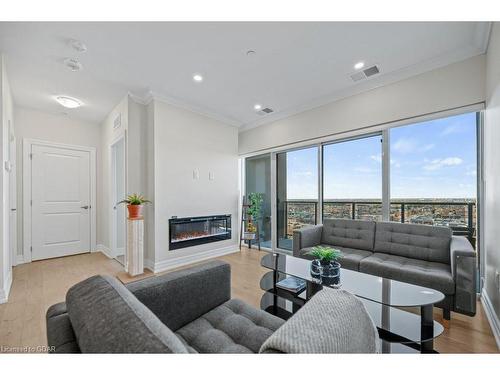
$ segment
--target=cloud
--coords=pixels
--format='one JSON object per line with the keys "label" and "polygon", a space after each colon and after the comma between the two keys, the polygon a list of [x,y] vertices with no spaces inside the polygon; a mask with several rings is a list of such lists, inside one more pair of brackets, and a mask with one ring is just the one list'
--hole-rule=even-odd
{"label": "cloud", "polygon": [[377,169],[366,167],[357,167],[353,169],[355,170],[354,171],[361,173],[375,173],[380,171]]}
{"label": "cloud", "polygon": [[414,141],[406,138],[402,138],[398,140],[397,140],[392,147],[392,149],[400,153],[406,154],[415,151],[417,148],[417,143]]}
{"label": "cloud", "polygon": [[446,157],[448,158],[440,159],[435,159],[431,161],[426,165],[422,168],[429,171],[437,170],[443,167],[450,166],[454,166],[459,165],[463,163],[463,159],[456,157]]}
{"label": "cloud", "polygon": [[440,133],[440,136],[448,136],[446,135],[461,133],[467,129],[464,125],[463,122],[457,122],[459,123],[455,123],[448,126]]}
{"label": "cloud", "polygon": [[419,150],[421,152],[425,152],[430,150],[434,148],[435,146],[435,144],[427,144],[427,145],[420,147]]}
{"label": "cloud", "polygon": [[426,152],[434,148],[435,144],[431,143],[427,144],[423,144],[415,140],[410,139],[406,138],[399,138],[395,143],[391,145],[391,150],[398,152],[402,154],[407,154],[415,152],[419,152],[421,153]]}

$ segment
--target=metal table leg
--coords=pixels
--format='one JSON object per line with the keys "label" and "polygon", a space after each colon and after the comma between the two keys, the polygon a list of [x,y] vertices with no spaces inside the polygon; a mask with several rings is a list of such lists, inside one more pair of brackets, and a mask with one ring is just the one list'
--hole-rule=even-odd
{"label": "metal table leg", "polygon": [[433,339],[434,333],[433,308],[433,304],[429,305],[421,306],[421,353],[433,353],[434,351],[433,345],[435,340]]}

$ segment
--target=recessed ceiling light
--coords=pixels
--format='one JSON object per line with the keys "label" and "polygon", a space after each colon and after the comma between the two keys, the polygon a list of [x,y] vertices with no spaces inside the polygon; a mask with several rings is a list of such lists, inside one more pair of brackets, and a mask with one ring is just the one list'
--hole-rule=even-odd
{"label": "recessed ceiling light", "polygon": [[83,68],[82,64],[76,59],[70,58],[68,58],[64,60],[64,64],[65,64],[67,68],[74,72],[82,70]]}
{"label": "recessed ceiling light", "polygon": [[356,70],[362,69],[365,65],[364,62],[361,61],[357,63],[354,65],[354,67]]}
{"label": "recessed ceiling light", "polygon": [[254,50],[248,50],[246,53],[247,56],[252,56],[256,54],[256,51]]}
{"label": "recessed ceiling light", "polygon": [[257,111],[262,109],[262,105],[260,104],[255,104],[254,107],[255,111],[256,109]]}
{"label": "recessed ceiling light", "polygon": [[56,96],[55,99],[59,104],[66,108],[68,108],[72,109],[80,107],[83,103],[77,99],[67,96]]}
{"label": "recessed ceiling light", "polygon": [[82,53],[86,52],[87,51],[87,47],[83,42],[78,40],[72,39],[70,42],[71,47],[76,51]]}
{"label": "recessed ceiling light", "polygon": [[193,80],[196,82],[202,82],[203,80],[203,76],[199,74],[194,74],[193,76]]}

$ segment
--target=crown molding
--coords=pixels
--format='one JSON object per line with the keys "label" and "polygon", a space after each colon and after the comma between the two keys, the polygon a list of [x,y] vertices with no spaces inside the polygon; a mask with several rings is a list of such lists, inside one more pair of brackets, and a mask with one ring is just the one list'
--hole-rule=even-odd
{"label": "crown molding", "polygon": [[148,105],[154,100],[178,107],[203,116],[213,119],[231,126],[237,127],[239,128],[242,124],[241,122],[231,118],[197,106],[190,104],[183,100],[170,96],[157,93],[150,90],[143,96],[139,96],[130,92],[128,94],[131,99],[140,104],[144,105]]}
{"label": "crown molding", "polygon": [[347,88],[339,90],[329,95],[315,99],[303,105],[278,111],[263,118],[243,125],[239,128],[239,132],[244,132],[280,120],[342,100],[347,98],[353,96],[408,79],[441,68],[484,54],[484,51],[474,44],[465,49],[457,50],[444,55],[385,74],[382,69],[380,77],[370,78],[363,82]]}
{"label": "crown molding", "polygon": [[492,22],[479,22],[476,27],[474,38],[474,43],[477,48],[483,54],[487,52],[492,28]]}

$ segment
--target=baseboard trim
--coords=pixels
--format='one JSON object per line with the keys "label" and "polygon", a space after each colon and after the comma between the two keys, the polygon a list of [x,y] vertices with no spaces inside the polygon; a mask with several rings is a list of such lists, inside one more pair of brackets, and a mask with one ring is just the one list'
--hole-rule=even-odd
{"label": "baseboard trim", "polygon": [[500,350],[500,321],[496,313],[485,289],[483,288],[481,296],[481,300],[484,310],[496,341],[498,347]]}
{"label": "baseboard trim", "polygon": [[154,273],[154,262],[152,260],[148,259],[144,259],[144,268],[148,269],[149,270]]}
{"label": "baseboard trim", "polygon": [[[191,254],[162,261],[154,263],[152,271],[155,273],[157,273],[198,262],[217,257],[237,252],[239,251],[237,244],[231,246],[209,250],[195,254]],[[145,263],[146,268],[151,269],[150,264]]]}
{"label": "baseboard trim", "polygon": [[8,302],[8,299],[10,292],[13,280],[13,274],[12,269],[11,269],[6,280],[5,279],[5,283],[4,288],[0,289],[0,304],[2,304]]}
{"label": "baseboard trim", "polygon": [[95,252],[100,252],[104,254],[107,257],[111,259],[115,259],[114,258],[112,255],[111,250],[107,247],[101,244],[97,244]]}
{"label": "baseboard trim", "polygon": [[16,266],[22,264],[24,264],[25,263],[24,256],[23,254],[17,254],[16,261]]}

